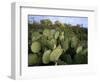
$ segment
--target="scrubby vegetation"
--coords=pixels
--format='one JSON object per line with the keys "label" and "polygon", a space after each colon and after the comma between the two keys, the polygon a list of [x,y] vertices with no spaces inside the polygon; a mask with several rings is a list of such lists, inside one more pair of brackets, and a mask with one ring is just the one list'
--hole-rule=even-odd
{"label": "scrubby vegetation", "polygon": [[28,27],[28,65],[31,66],[40,66],[57,65],[64,65],[81,64],[87,64],[88,62],[88,48],[87,43],[88,39],[87,34],[88,29],[86,28],[81,27],[80,25],[76,25],[74,26],[70,24],[64,24],[59,21],[55,21],[55,23],[51,23],[53,22],[48,19],[44,19],[46,20],[41,20],[40,23],[34,22],[31,25],[29,22]]}

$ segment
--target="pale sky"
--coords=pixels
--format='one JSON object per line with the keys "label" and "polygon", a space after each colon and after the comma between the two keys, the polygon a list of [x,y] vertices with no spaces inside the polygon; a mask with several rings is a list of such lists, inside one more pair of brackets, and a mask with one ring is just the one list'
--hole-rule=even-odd
{"label": "pale sky", "polygon": [[75,25],[80,24],[78,25],[83,25],[84,28],[88,28],[88,18],[86,17],[82,17],[68,16],[64,17],[66,16],[52,16],[38,15],[29,15],[28,18],[29,23],[32,23],[33,21],[40,22],[40,20],[45,19],[50,19],[53,23],[57,20],[58,20],[63,23]]}

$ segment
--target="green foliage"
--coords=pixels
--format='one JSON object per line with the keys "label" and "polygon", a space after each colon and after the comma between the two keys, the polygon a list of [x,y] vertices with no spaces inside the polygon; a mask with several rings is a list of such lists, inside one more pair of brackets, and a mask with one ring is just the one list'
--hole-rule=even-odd
{"label": "green foliage", "polygon": [[47,40],[47,44],[48,48],[53,49],[56,47],[56,40],[54,39],[50,39],[52,40]]}
{"label": "green foliage", "polygon": [[85,28],[80,27],[80,25],[73,26],[70,24],[64,24],[59,21],[55,21],[54,25],[49,19],[43,19],[45,20],[41,20],[40,23],[35,22],[32,24],[28,24],[28,65],[31,66],[37,66],[54,65],[61,65],[78,64],[87,64],[88,62],[88,56],[87,37],[87,29]]}
{"label": "green foliage", "polygon": [[63,25],[58,19],[56,22],[55,20],[55,28],[56,26],[62,28],[64,27],[64,23]]}
{"label": "green foliage", "polygon": [[43,34],[45,36],[49,36],[50,34],[50,30],[48,29],[44,29]]}
{"label": "green foliage", "polygon": [[56,62],[59,58],[61,55],[63,51],[60,47],[58,47],[52,51],[50,55],[50,61]]}
{"label": "green foliage", "polygon": [[52,22],[48,19],[43,20],[39,21],[42,23],[40,24],[47,25],[52,25]]}
{"label": "green foliage", "polygon": [[45,51],[43,55],[42,60],[44,64],[48,64],[50,61],[50,56],[51,50],[46,50],[48,51]]}
{"label": "green foliage", "polygon": [[77,49],[77,54],[75,56],[75,63],[78,64],[76,63],[81,64],[86,64],[87,62],[87,49],[83,49],[82,46],[79,46]]}
{"label": "green foliage", "polygon": [[64,39],[64,32],[61,32],[60,39],[60,41],[63,41]]}
{"label": "green foliage", "polygon": [[83,55],[87,55],[88,51],[87,48],[85,48],[82,53]]}
{"label": "green foliage", "polygon": [[56,22],[55,20],[55,25],[59,26],[63,24],[58,20]]}
{"label": "green foliage", "polygon": [[41,44],[38,42],[33,42],[31,46],[31,48],[32,52],[37,53],[41,50]]}
{"label": "green foliage", "polygon": [[65,52],[69,47],[69,39],[67,37],[65,40],[61,42],[62,47]]}
{"label": "green foliage", "polygon": [[37,54],[29,54],[28,57],[28,65],[33,65],[37,63],[38,62],[38,58]]}
{"label": "green foliage", "polygon": [[60,57],[62,61],[63,61],[67,64],[72,64],[72,62],[73,62],[70,54],[66,54],[66,53],[62,55],[60,56],[62,57]]}
{"label": "green foliage", "polygon": [[75,64],[87,64],[87,55],[85,55],[87,54],[83,55],[82,54],[78,55],[76,53],[75,58]]}
{"label": "green foliage", "polygon": [[55,34],[55,39],[58,39],[60,33],[58,32],[60,31],[56,31]]}
{"label": "green foliage", "polygon": [[72,63],[72,59],[70,55],[66,55],[66,62],[67,64],[71,64]]}
{"label": "green foliage", "polygon": [[82,48],[84,47],[80,46],[79,46],[76,51],[77,55],[78,54],[82,52]]}
{"label": "green foliage", "polygon": [[71,39],[71,46],[72,48],[76,48],[78,44],[78,40],[76,36],[73,36]]}
{"label": "green foliage", "polygon": [[38,40],[41,36],[39,32],[33,32],[32,35],[32,41],[34,41]]}
{"label": "green foliage", "polygon": [[57,61],[57,65],[66,65],[66,62],[65,62],[60,59]]}

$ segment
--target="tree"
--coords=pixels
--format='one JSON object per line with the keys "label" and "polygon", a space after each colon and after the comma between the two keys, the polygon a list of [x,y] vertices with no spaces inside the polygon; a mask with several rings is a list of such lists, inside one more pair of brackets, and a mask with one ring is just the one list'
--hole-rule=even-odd
{"label": "tree", "polygon": [[52,23],[50,19],[42,19],[44,20],[40,20],[40,23],[43,25],[49,26],[53,24]]}
{"label": "tree", "polygon": [[55,22],[55,27],[57,27],[64,28],[64,24],[62,23],[58,20],[56,21]]}

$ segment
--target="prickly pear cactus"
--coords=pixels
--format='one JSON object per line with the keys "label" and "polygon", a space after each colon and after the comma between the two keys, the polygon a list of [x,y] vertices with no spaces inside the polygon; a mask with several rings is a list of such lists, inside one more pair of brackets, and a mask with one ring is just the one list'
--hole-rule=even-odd
{"label": "prickly pear cactus", "polygon": [[43,35],[48,36],[51,34],[50,29],[44,29],[43,34]]}
{"label": "prickly pear cactus", "polygon": [[32,35],[32,41],[35,41],[37,40],[42,36],[38,33],[40,32],[33,32]]}
{"label": "prickly pear cactus", "polygon": [[55,37],[54,35],[55,39],[58,39],[60,33],[58,32],[60,31],[56,31],[55,33]]}
{"label": "prickly pear cactus", "polygon": [[86,47],[82,52],[83,55],[87,55],[88,51]]}
{"label": "prickly pear cactus", "polygon": [[69,47],[69,41],[70,40],[66,39],[65,40],[61,42],[62,47],[64,50],[65,52]]}
{"label": "prickly pear cactus", "polygon": [[38,53],[41,49],[41,44],[40,43],[35,41],[35,42],[32,43],[31,48],[32,52],[34,53]]}
{"label": "prickly pear cactus", "polygon": [[59,58],[61,55],[63,51],[63,49],[58,47],[52,51],[50,55],[50,61],[56,62]]}
{"label": "prickly pear cactus", "polygon": [[38,62],[38,58],[37,54],[29,54],[28,57],[28,65],[32,65],[37,63]]}
{"label": "prickly pear cactus", "polygon": [[71,64],[72,62],[72,60],[70,55],[66,55],[66,58],[67,62],[66,60],[67,64]]}
{"label": "prickly pear cactus", "polygon": [[60,41],[63,41],[64,39],[64,32],[61,32],[60,39]]}
{"label": "prickly pear cactus", "polygon": [[82,48],[84,47],[80,46],[79,46],[76,51],[77,55],[78,54],[82,52]]}
{"label": "prickly pear cactus", "polygon": [[75,26],[68,24],[63,24],[65,23],[57,25],[57,22],[55,22],[51,24],[48,27],[48,23],[47,25],[41,23],[41,19],[39,23],[28,24],[29,28],[28,29],[28,63],[29,63],[28,65],[36,66],[37,64],[37,66],[54,65],[58,65],[75,64],[84,64],[88,62],[87,60],[88,56],[88,50],[87,46],[88,48],[87,39],[88,39],[87,36],[87,29],[85,28],[81,28],[78,26],[77,25]]}
{"label": "prickly pear cactus", "polygon": [[47,40],[47,45],[50,49],[54,49],[55,48],[57,43],[55,39],[50,39],[52,40]]}
{"label": "prickly pear cactus", "polygon": [[85,54],[86,55],[79,54],[81,55],[76,54],[75,57],[75,63],[78,64],[86,64],[88,62],[87,59],[87,55]]}
{"label": "prickly pear cactus", "polygon": [[88,61],[87,56],[87,48],[85,49],[84,50],[82,46],[79,46],[77,49],[77,54],[75,56],[75,62],[78,64],[86,64],[88,62],[87,59]]}
{"label": "prickly pear cactus", "polygon": [[48,51],[45,51],[43,55],[42,60],[44,64],[48,64],[50,61],[50,56],[51,50],[46,50]]}
{"label": "prickly pear cactus", "polygon": [[76,48],[78,43],[78,40],[76,36],[73,36],[71,39],[71,46],[72,48]]}

